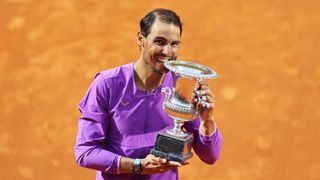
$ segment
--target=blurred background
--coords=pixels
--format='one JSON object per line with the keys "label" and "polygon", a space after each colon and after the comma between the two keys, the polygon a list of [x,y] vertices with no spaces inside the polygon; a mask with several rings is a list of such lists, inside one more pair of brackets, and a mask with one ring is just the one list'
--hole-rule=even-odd
{"label": "blurred background", "polygon": [[224,143],[220,158],[214,166],[205,165],[195,156],[191,164],[180,169],[180,179],[229,180],[320,180],[320,148],[319,144],[320,130],[320,42],[320,2],[316,0],[239,0],[202,0],[190,2],[182,0],[174,1],[125,0],[0,0],[0,126],[0,180],[44,180],[94,179],[96,171],[78,167],[73,154],[79,114],[77,106],[97,72],[131,62],[138,57],[139,51],[136,41],[139,21],[146,13],[157,7],[169,8],[177,12],[184,24],[180,59],[196,62],[212,67],[218,72],[219,77],[209,82],[216,96],[215,118],[224,138]]}

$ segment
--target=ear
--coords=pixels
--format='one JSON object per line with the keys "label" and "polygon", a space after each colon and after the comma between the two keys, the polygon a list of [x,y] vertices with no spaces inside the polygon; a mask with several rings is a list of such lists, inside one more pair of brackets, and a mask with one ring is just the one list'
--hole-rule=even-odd
{"label": "ear", "polygon": [[137,43],[140,48],[144,47],[144,37],[140,31],[137,33]]}

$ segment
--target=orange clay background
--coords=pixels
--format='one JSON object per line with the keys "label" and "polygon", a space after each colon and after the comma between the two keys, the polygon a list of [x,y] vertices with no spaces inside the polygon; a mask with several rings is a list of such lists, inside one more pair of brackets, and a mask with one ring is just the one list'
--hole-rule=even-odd
{"label": "orange clay background", "polygon": [[94,179],[95,174],[93,170],[77,167],[73,153],[79,113],[76,107],[97,72],[130,62],[139,56],[139,51],[135,39],[140,18],[155,7],[163,7],[175,10],[182,18],[184,26],[180,59],[192,61],[212,67],[220,76],[209,83],[216,96],[215,118],[225,140],[219,161],[213,166],[203,164],[197,157],[193,158],[191,164],[180,169],[180,177],[184,180],[202,179],[211,180],[320,180],[320,174],[320,52],[320,4],[318,0],[248,0],[244,1],[230,0],[163,1],[133,0],[122,1],[112,0],[0,0],[0,170],[0,180],[51,180]]}

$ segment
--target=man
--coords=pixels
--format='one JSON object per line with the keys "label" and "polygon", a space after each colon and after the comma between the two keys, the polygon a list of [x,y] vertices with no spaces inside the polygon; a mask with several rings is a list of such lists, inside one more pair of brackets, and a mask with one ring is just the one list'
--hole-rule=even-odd
{"label": "man", "polygon": [[[97,74],[95,79],[79,105],[79,109],[82,115],[79,120],[79,129],[75,149],[77,163],[81,166],[97,170],[96,179],[178,179],[178,169],[182,164],[153,156],[149,153],[155,143],[157,134],[160,130],[173,125],[173,120],[161,109],[164,98],[161,92],[162,88],[167,86],[172,87],[173,77],[164,66],[165,61],[177,59],[180,42],[180,37],[182,33],[182,25],[178,16],[172,11],[164,9],[155,9],[146,15],[140,22],[140,31],[137,35],[137,43],[140,49],[140,56],[135,62],[117,67]],[[213,117],[214,97],[207,85],[202,84],[199,91],[195,93],[194,104],[200,111],[200,117],[193,121],[185,123],[184,128],[194,134],[193,149],[204,163],[213,164],[218,158],[222,142],[221,134],[215,125]],[[204,101],[198,102],[198,98]]]}

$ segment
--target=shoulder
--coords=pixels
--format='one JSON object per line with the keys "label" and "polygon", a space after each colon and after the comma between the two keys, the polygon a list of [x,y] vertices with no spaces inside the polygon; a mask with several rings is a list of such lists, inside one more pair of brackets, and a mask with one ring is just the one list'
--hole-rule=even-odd
{"label": "shoulder", "polygon": [[132,71],[133,65],[134,64],[130,63],[128,64],[122,65],[114,68],[102,71],[96,74],[95,78],[98,79],[100,79],[100,81],[103,81],[108,84],[108,83],[112,83],[114,81],[124,80],[130,76],[130,72]]}

